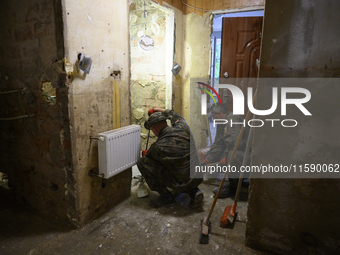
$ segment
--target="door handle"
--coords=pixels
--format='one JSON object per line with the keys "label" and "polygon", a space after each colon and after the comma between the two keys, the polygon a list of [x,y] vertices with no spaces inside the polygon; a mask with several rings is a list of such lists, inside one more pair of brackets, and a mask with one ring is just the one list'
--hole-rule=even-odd
{"label": "door handle", "polygon": [[226,78],[230,77],[229,76],[229,73],[227,72],[226,72],[222,75]]}

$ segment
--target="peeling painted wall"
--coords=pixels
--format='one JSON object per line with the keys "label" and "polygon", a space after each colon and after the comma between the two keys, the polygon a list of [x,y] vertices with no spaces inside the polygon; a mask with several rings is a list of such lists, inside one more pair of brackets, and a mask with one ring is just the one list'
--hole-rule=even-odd
{"label": "peeling painted wall", "polygon": [[[124,0],[114,1],[81,1],[63,0],[64,29],[65,33],[65,56],[77,71],[77,55],[82,52],[92,57],[92,66],[89,74],[80,71],[74,75],[70,88],[69,98],[70,102],[69,106],[73,157],[74,185],[76,205],[76,214],[69,217],[79,225],[96,217],[115,204],[130,196],[131,169],[127,170],[120,174],[107,180],[101,178],[88,176],[89,170],[98,168],[97,142],[88,138],[92,136],[97,136],[97,133],[113,129],[113,82],[115,78],[120,88],[121,110],[121,126],[130,125],[129,60],[129,33],[128,10],[128,1]],[[120,72],[120,75],[112,76],[112,72]]]}
{"label": "peeling painted wall", "polygon": [[202,17],[196,14],[192,13],[184,16],[184,48],[183,55],[184,59],[183,61],[184,65],[182,73],[182,82],[183,86],[182,91],[182,96],[183,100],[182,111],[183,116],[187,121],[195,137],[196,146],[199,148],[205,147],[207,142],[206,129],[206,121],[203,115],[201,119],[193,118],[189,118],[192,116],[201,116],[201,107],[190,107],[190,86],[195,86],[198,84],[191,84],[191,79],[204,78],[208,80],[210,73],[210,65],[211,47],[210,43],[211,27],[211,20],[212,16],[208,12]]}
{"label": "peeling painted wall", "polygon": [[182,115],[182,101],[183,103],[182,92],[183,86],[182,86],[183,60],[183,56],[184,34],[183,25],[184,19],[182,11],[176,8],[171,7],[170,5],[166,5],[174,11],[175,26],[174,55],[174,63],[176,63],[182,67],[181,71],[176,75],[173,76],[173,82],[172,101],[173,109],[178,113]]}
{"label": "peeling painted wall", "polygon": [[[339,197],[340,185],[339,179],[251,179],[246,236],[246,244],[283,254],[340,254],[339,218],[340,206],[340,201]],[[335,1],[330,2],[301,0],[295,1],[284,1],[266,0],[260,71],[260,77],[296,77],[300,78],[311,77],[323,78],[328,77],[340,77],[340,33],[338,21],[338,15],[340,8],[340,3]],[[294,130],[287,130],[283,128],[255,128],[254,137],[252,165],[258,165],[269,162],[284,165],[339,163],[340,148],[339,143],[340,138],[339,131],[339,102],[340,90],[338,86],[325,86],[317,93],[313,93],[308,107],[313,115],[309,118],[304,118],[298,109],[291,111],[292,117],[298,121],[299,125]],[[260,86],[257,100],[259,105],[271,103],[271,98],[266,95],[266,88]]]}
{"label": "peeling painted wall", "polygon": [[67,214],[74,209],[74,200],[68,193],[68,183],[74,182],[71,170],[71,148],[68,111],[68,89],[65,84],[67,79],[62,69],[62,61],[64,54],[61,4],[57,1],[36,1],[1,1],[0,8],[0,18],[2,26],[0,38],[0,92],[19,90],[20,92],[0,95],[0,118],[10,118],[29,114],[30,118],[21,118],[14,120],[0,120],[0,171],[9,174],[9,185],[12,189],[7,191],[1,188],[0,196],[4,195],[4,198],[11,198],[32,208],[51,219],[68,220]]}

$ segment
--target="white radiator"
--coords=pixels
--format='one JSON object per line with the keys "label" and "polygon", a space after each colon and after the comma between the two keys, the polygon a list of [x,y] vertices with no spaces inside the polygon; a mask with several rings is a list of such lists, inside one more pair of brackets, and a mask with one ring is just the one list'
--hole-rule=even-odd
{"label": "white radiator", "polygon": [[141,129],[140,125],[130,125],[128,126],[108,131],[102,133],[98,133],[99,139],[98,144],[99,174],[102,174],[107,179],[135,165],[140,156],[141,141],[140,134]]}

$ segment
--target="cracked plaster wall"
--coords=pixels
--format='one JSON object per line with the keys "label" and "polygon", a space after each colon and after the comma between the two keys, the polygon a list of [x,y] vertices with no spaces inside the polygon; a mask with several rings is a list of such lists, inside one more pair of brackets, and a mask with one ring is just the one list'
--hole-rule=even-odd
{"label": "cracked plaster wall", "polygon": [[[131,168],[109,179],[87,176],[90,170],[98,171],[97,141],[88,139],[91,135],[95,137],[99,133],[113,129],[113,84],[114,78],[120,88],[121,126],[126,126],[130,123],[129,42],[128,0],[112,1],[81,1],[63,0],[63,11],[65,38],[65,55],[69,62],[76,68],[78,54],[82,52],[92,57],[92,65],[89,75],[81,71],[73,73],[73,79],[70,85],[69,104],[71,134],[73,158],[73,169],[75,182],[75,201],[76,213],[72,219],[78,225],[95,218],[130,195]],[[114,72],[121,72],[116,76],[110,76]]]}

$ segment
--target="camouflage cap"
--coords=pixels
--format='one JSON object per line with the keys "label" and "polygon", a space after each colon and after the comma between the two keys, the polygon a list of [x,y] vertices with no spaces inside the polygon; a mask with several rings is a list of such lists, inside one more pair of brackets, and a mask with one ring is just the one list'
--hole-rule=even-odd
{"label": "camouflage cap", "polygon": [[144,127],[149,130],[150,130],[150,127],[154,124],[164,120],[169,119],[172,117],[168,115],[164,115],[164,114],[160,112],[156,112],[152,114],[151,114],[147,121],[144,123]]}

